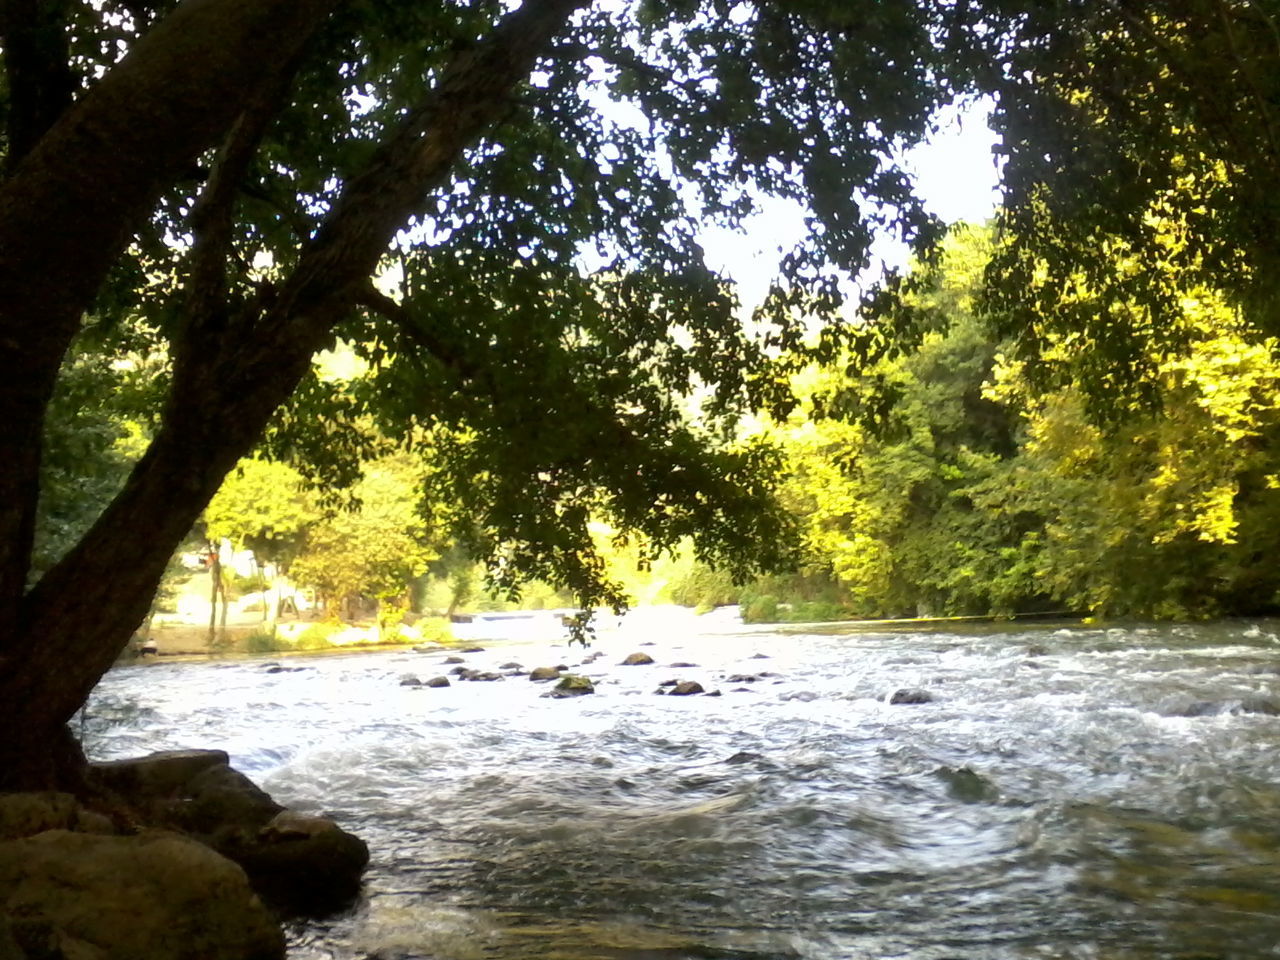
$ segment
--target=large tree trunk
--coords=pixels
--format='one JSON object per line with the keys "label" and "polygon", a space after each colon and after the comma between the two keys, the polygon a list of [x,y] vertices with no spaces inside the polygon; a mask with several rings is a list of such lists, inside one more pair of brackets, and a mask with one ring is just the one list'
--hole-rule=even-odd
{"label": "large tree trunk", "polygon": [[[348,314],[392,237],[430,189],[444,182],[463,151],[507,112],[512,91],[583,0],[527,0],[482,43],[459,53],[429,99],[412,112],[346,191],[270,305],[258,315],[233,318],[203,303],[175,343],[173,382],[161,428],[121,492],[85,537],[27,594],[22,595],[33,503],[35,458],[19,477],[6,473],[0,481],[0,505],[17,502],[17,508],[0,507],[0,754],[0,789],[52,786],[63,774],[55,763],[29,761],[46,754],[145,616],[167,562],[237,459],[250,453],[272,414],[297,386],[335,321]],[[166,102],[164,89],[149,85],[130,100],[89,96],[74,110],[84,140],[163,154],[166,163],[141,162],[143,185],[114,185],[126,172],[116,169],[103,189],[133,196],[130,204],[87,203],[87,209],[66,209],[50,195],[60,177],[75,194],[92,174],[70,169],[41,142],[0,192],[0,291],[12,284],[17,294],[0,303],[0,336],[14,335],[17,351],[0,348],[0,449],[24,450],[38,444],[40,421],[61,353],[134,217],[143,215],[179,156],[188,158],[230,123],[199,122],[200,135],[173,131],[189,147],[184,152],[167,143],[132,145],[138,135],[120,128],[151,122],[138,117],[138,100],[165,116],[202,112],[181,98],[190,72],[177,71],[177,105]],[[189,56],[232,71],[232,82],[219,77],[210,100],[251,97],[259,77],[241,66],[246,61],[279,62],[282,39],[297,32],[284,24],[280,0],[187,0],[145,43],[185,12],[189,23],[169,30],[174,48],[158,58],[162,67]],[[43,261],[34,263],[18,249],[16,225],[34,230],[36,213],[63,234],[77,234],[66,226],[93,219],[99,239],[79,256],[45,238],[36,245]],[[202,54],[227,27],[208,12],[219,11],[237,25],[254,22],[252,54],[237,49],[230,65]],[[335,0],[287,0],[291,16],[309,27]],[[39,301],[45,278],[76,274],[51,307]],[[50,210],[29,206],[15,187],[25,172]],[[82,152],[85,144],[61,129],[70,116],[49,131]],[[119,67],[142,60],[143,42]],[[31,363],[40,383],[31,388]]]}

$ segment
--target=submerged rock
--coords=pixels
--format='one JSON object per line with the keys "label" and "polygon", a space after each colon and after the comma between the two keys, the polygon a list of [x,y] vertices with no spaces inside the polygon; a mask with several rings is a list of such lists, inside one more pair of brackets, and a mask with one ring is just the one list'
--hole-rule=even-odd
{"label": "submerged rock", "polygon": [[448,664],[461,664],[466,661],[463,657],[452,655],[444,659],[443,663]]}
{"label": "submerged rock", "polygon": [[1249,696],[1242,699],[1239,712],[1272,716],[1280,715],[1280,703],[1270,698],[1263,696]]}
{"label": "submerged rock", "polygon": [[408,674],[401,676],[399,683],[400,686],[420,686],[422,682],[416,675]]}
{"label": "submerged rock", "polygon": [[947,784],[949,796],[966,803],[992,802],[999,799],[999,790],[989,779],[977,773],[967,766],[958,768],[943,767],[936,769],[935,774]]}
{"label": "submerged rock", "polygon": [[1166,715],[1191,718],[1232,714],[1256,714],[1270,716],[1280,716],[1280,703],[1265,696],[1256,695],[1244,697],[1239,701],[1216,701],[1200,700],[1176,706],[1170,710],[1164,711]]}
{"label": "submerged rock", "polygon": [[637,652],[629,655],[622,661],[621,665],[646,665],[653,664],[654,660],[650,655],[641,652]]}
{"label": "submerged rock", "polygon": [[243,869],[197,841],[166,831],[149,831],[136,836],[100,836],[53,829],[28,838],[0,843],[0,905],[8,922],[9,945],[0,936],[0,951],[5,956],[83,960],[273,960],[285,957],[284,936],[250,885]]}
{"label": "submerged rock", "polygon": [[926,691],[918,689],[898,689],[889,698],[888,703],[898,705],[925,704],[933,702],[933,696]]}
{"label": "submerged rock", "polygon": [[425,686],[429,688],[439,688],[451,686],[450,682],[446,676],[437,676],[426,681]]}

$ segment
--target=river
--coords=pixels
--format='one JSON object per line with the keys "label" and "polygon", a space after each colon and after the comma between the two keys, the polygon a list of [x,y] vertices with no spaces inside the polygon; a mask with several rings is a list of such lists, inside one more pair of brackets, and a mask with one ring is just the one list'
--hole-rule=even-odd
{"label": "river", "polygon": [[[575,671],[594,677],[598,693],[575,699],[543,699],[547,686],[519,677],[433,689],[400,686],[401,677],[444,675],[443,655],[398,652],[286,659],[277,673],[263,661],[169,663],[117,669],[106,677],[88,705],[83,732],[92,757],[113,758],[175,748],[219,747],[279,800],[303,811],[326,813],[368,841],[372,854],[365,898],[347,915],[290,927],[290,958],[361,960],[682,960],[686,958],[1068,958],[1222,960],[1280,955],[1280,624],[1097,627],[1016,624],[926,631],[747,627],[727,619],[643,610],[595,644],[604,657]],[[466,657],[470,666],[577,664],[582,649],[511,642]],[[723,696],[654,696],[660,680],[694,679]],[[924,690],[930,703],[890,703],[898,689]],[[618,666],[634,650],[651,654],[655,666]]]}

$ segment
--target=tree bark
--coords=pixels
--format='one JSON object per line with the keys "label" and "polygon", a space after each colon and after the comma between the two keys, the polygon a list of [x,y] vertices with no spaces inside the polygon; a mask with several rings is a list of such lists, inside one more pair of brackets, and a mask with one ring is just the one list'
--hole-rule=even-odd
{"label": "tree bark", "polygon": [[69,61],[69,43],[65,25],[66,0],[3,0],[0,4],[0,36],[5,54],[4,62],[8,93],[6,169],[12,170],[32,148],[72,101],[76,85]]}
{"label": "tree bark", "polygon": [[[355,176],[269,307],[256,316],[239,316],[232,336],[226,318],[206,309],[193,319],[174,346],[174,378],[159,432],[120,493],[89,532],[22,600],[11,634],[0,633],[0,727],[24,729],[11,743],[0,740],[0,790],[12,755],[38,749],[76,712],[143,618],[169,558],[236,461],[251,451],[271,416],[301,380],[334,323],[349,312],[394,235],[430,189],[443,183],[464,151],[509,111],[511,93],[583,0],[530,0],[505,18],[485,41],[457,55],[428,100],[415,109],[359,176]],[[43,408],[40,391],[0,391],[0,444],[11,443],[5,432],[23,409],[38,417]],[[34,305],[24,300],[11,310],[0,304],[4,337],[14,328],[25,341],[59,357],[63,346],[55,349],[28,330]],[[10,207],[17,202],[0,190],[0,290],[14,274]],[[189,0],[182,8],[228,9],[246,18],[243,5],[277,11],[278,3],[261,0]],[[59,311],[78,314],[85,304],[68,295],[60,297]],[[287,0],[315,14],[332,4]],[[86,303],[101,275],[91,288],[83,276],[75,281]],[[156,164],[145,164],[144,180],[157,181]],[[10,518],[0,521],[0,544],[7,535]],[[79,210],[71,223],[97,213]],[[43,142],[22,167],[34,163]],[[33,179],[54,181],[46,170]],[[124,109],[110,101],[102,110]],[[196,46],[211,46],[206,36]]]}

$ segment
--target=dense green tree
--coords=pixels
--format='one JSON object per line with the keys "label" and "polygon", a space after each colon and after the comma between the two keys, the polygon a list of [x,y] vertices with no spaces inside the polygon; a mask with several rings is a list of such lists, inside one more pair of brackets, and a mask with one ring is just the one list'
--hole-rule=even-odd
{"label": "dense green tree", "polygon": [[1046,520],[1034,543],[1036,583],[1073,608],[1108,615],[1175,617],[1268,613],[1276,609],[1280,579],[1273,563],[1280,521],[1276,442],[1280,437],[1280,369],[1274,341],[1248,342],[1235,327],[1234,312],[1213,292],[1184,289],[1182,323],[1199,332],[1183,350],[1154,360],[1149,384],[1159,402],[1158,408],[1138,407],[1103,430],[1090,415],[1087,390],[1070,384],[1043,394],[1035,389],[1021,362],[1008,362],[999,372],[989,394],[1022,410],[1025,442],[1002,482],[980,498],[983,507],[994,512],[1028,511]]}
{"label": "dense green tree", "polygon": [[206,537],[215,545],[225,538],[237,548],[252,550],[259,562],[287,563],[296,556],[308,527],[321,519],[322,513],[311,501],[300,474],[286,464],[251,458],[240,461],[228,475],[204,511],[203,520]]}
{"label": "dense green tree", "polygon": [[985,84],[999,94],[993,121],[1003,137],[1005,206],[1001,216],[1002,245],[990,273],[992,300],[1004,334],[1017,336],[1019,353],[1040,384],[1063,383],[1062,369],[1035,367],[1053,337],[1073,336],[1077,347],[1070,378],[1084,389],[1095,420],[1153,396],[1147,386],[1162,354],[1181,350],[1189,340],[1179,301],[1179,287],[1193,282],[1219,291],[1271,336],[1280,331],[1280,115],[1280,10],[1272,0],[1171,0],[1163,3],[1069,2],[1030,5],[1000,0],[982,5],[988,28],[971,37],[994,53]]}
{"label": "dense green tree", "polygon": [[1024,536],[1037,526],[1038,516],[984,510],[974,502],[987,488],[998,487],[1016,450],[1017,413],[983,394],[998,352],[972,308],[992,246],[988,230],[959,229],[943,244],[937,265],[919,268],[912,293],[898,308],[909,321],[901,326],[895,354],[869,367],[845,361],[808,375],[799,391],[809,398],[802,416],[796,416],[784,431],[792,474],[783,498],[804,522],[810,565],[827,571],[844,592],[845,609],[858,616],[904,616],[1008,612],[1040,601],[1024,553]]}
{"label": "dense green tree", "polygon": [[[1007,612],[1050,605],[1104,616],[1185,617],[1269,612],[1276,608],[1280,577],[1274,568],[1280,505],[1277,448],[1280,419],[1277,344],[1243,322],[1225,295],[1169,270],[1162,280],[1176,295],[1182,347],[1149,338],[1144,373],[1128,372],[1129,403],[1117,384],[1106,419],[1096,416],[1098,358],[1081,359],[1081,333],[1042,332],[1042,354],[1019,360],[972,310],[981,293],[983,262],[993,249],[986,232],[964,231],[945,244],[937,265],[918,269],[911,294],[900,303],[894,355],[871,367],[834,365],[808,377],[806,416],[794,418],[784,436],[792,471],[784,497],[805,526],[811,569],[830,572],[850,612],[868,616]],[[1074,299],[1099,307],[1111,290],[1075,284]],[[1049,388],[1032,367],[1053,371],[1058,384]],[[1132,268],[1127,256],[1110,261],[1121,275]]]}
{"label": "dense green tree", "polygon": [[353,489],[354,505],[308,525],[303,546],[290,571],[294,581],[316,588],[331,613],[339,615],[364,596],[375,602],[380,623],[385,604],[405,609],[411,581],[425,572],[429,563],[438,557],[418,504],[420,497],[412,472],[402,463],[383,461],[366,465],[362,479]]}

